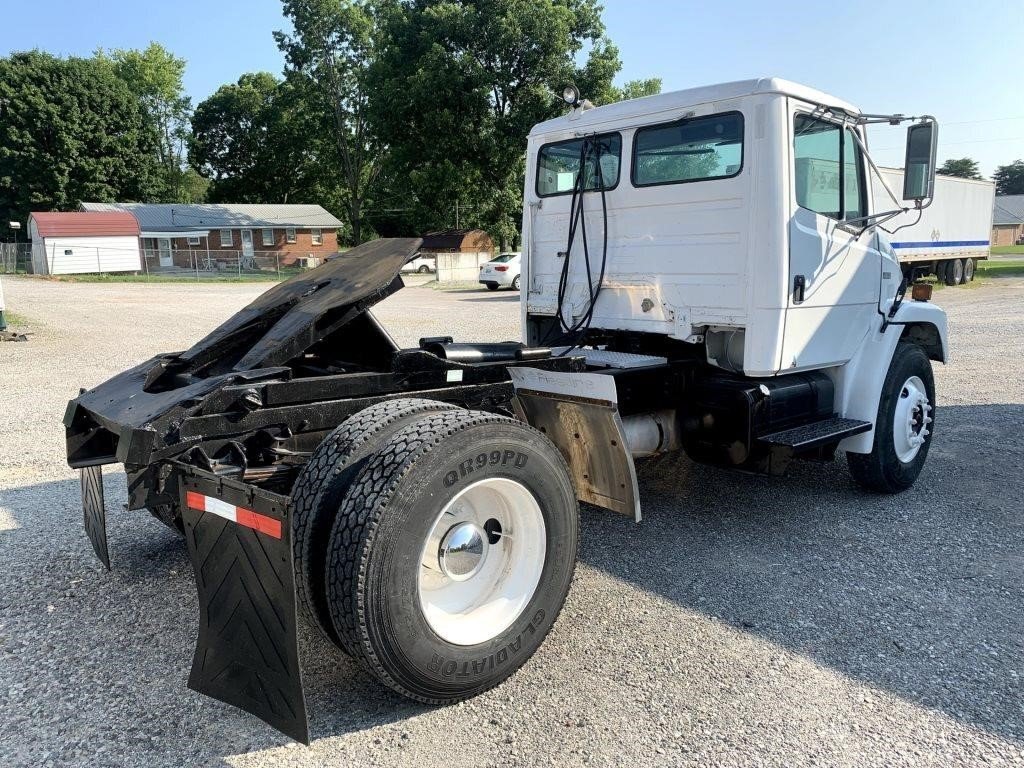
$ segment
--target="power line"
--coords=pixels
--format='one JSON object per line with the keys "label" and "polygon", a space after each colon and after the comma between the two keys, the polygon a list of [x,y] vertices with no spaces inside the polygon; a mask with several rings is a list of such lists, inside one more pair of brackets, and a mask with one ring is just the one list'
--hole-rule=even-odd
{"label": "power line", "polygon": [[[982,144],[997,143],[1015,141],[1024,141],[1024,136],[1019,137],[1012,137],[996,139],[970,140],[951,142],[940,141],[943,146],[947,146],[969,144]],[[903,150],[905,146],[894,146],[892,147],[872,147],[871,151]]]}

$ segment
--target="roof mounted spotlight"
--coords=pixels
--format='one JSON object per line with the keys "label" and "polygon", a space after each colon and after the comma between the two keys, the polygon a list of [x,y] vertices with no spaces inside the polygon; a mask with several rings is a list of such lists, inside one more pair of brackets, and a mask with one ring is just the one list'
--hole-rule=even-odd
{"label": "roof mounted spotlight", "polygon": [[563,100],[568,104],[570,108],[576,108],[580,103],[580,91],[575,85],[569,84],[563,89],[562,96]]}

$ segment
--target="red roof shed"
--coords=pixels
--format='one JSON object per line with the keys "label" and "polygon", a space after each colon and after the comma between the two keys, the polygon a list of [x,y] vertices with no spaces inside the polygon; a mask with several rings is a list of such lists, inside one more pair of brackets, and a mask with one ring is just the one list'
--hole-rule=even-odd
{"label": "red roof shed", "polygon": [[124,212],[32,212],[30,215],[36,226],[36,230],[41,237],[85,237],[140,236],[139,224],[132,214]]}

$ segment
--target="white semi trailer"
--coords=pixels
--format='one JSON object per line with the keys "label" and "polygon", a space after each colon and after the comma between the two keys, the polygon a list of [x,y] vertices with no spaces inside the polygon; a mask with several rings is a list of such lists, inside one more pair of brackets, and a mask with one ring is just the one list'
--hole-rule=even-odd
{"label": "white semi trailer", "polygon": [[[994,182],[937,175],[935,183],[934,201],[923,211],[909,211],[896,217],[884,226],[894,233],[888,237],[906,273],[912,268],[920,275],[935,274],[939,281],[951,286],[973,281],[977,262],[989,257],[995,194]],[[887,199],[881,178],[893,189],[903,189],[903,169],[881,168],[881,176],[873,178],[873,193],[876,199]]]}
{"label": "white semi trailer", "polygon": [[[590,109],[568,88],[569,114],[536,126],[527,140],[521,343],[454,343],[450,337],[422,339],[417,348],[399,349],[368,308],[401,287],[400,267],[420,250],[418,239],[370,242],[271,289],[186,351],[155,357],[76,397],[65,412],[68,463],[81,470],[86,532],[109,567],[101,464],[125,464],[131,509],[145,509],[186,536],[199,592],[200,630],[189,686],[250,711],[297,739],[308,740],[295,610],[384,684],[418,701],[439,704],[470,697],[504,680],[542,644],[570,589],[578,545],[578,499],[639,519],[641,506],[633,458],[675,450],[718,466],[780,474],[793,459],[824,461],[844,452],[854,480],[871,492],[898,493],[916,482],[933,438],[936,395],[931,362],[948,360],[945,314],[927,301],[929,285],[915,286],[909,298],[900,263],[879,226],[907,209],[926,210],[934,195],[936,123],[929,117],[873,116],[821,91],[771,78],[686,90]],[[909,122],[906,180],[897,206],[874,193],[864,131],[872,122]]]}

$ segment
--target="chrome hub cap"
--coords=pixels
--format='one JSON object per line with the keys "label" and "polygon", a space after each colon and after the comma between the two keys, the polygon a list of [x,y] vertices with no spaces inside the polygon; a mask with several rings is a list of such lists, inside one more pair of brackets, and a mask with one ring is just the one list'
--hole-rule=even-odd
{"label": "chrome hub cap", "polygon": [[901,462],[909,463],[916,457],[930,433],[929,426],[933,420],[931,415],[933,408],[929,401],[924,383],[918,376],[912,376],[904,383],[895,407],[893,435],[895,451]]}
{"label": "chrome hub cap", "polygon": [[447,533],[441,543],[438,557],[440,569],[443,575],[455,581],[465,581],[475,575],[484,564],[488,544],[486,534],[473,522],[465,522],[453,526]]}
{"label": "chrome hub cap", "polygon": [[430,628],[445,641],[458,645],[475,645],[492,639],[508,628],[523,612],[533,596],[541,577],[546,556],[546,528],[540,507],[532,492],[519,482],[505,478],[489,478],[477,482],[464,489],[449,502],[434,521],[422,551],[417,583],[420,608]]}

